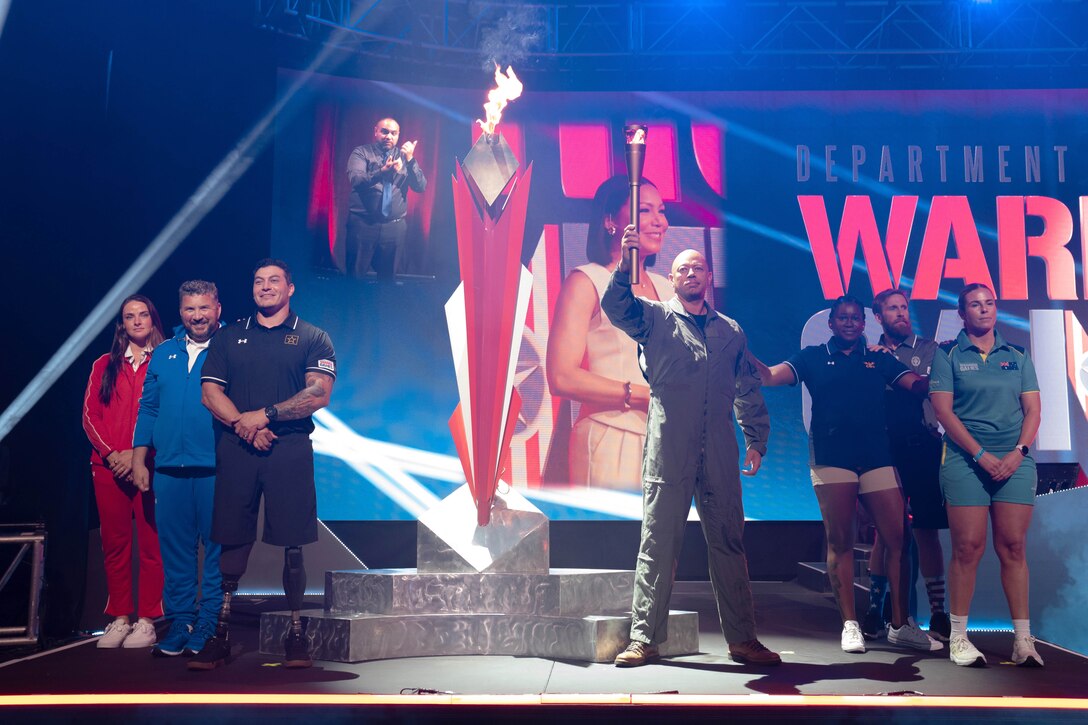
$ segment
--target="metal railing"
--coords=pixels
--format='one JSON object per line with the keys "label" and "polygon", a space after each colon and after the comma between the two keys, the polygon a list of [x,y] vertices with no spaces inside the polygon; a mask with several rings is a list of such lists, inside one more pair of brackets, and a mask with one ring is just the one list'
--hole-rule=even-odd
{"label": "metal railing", "polygon": [[28,585],[27,620],[25,625],[0,625],[0,646],[7,645],[33,644],[39,641],[39,612],[44,572],[46,534],[41,524],[6,524],[0,526],[0,545],[14,545],[17,549],[11,562],[0,579],[0,593],[8,586],[21,564],[29,558],[30,578]]}

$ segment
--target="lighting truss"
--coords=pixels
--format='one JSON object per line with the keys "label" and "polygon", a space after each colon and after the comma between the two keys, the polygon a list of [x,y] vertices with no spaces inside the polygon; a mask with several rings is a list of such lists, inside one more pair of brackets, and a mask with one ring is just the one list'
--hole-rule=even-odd
{"label": "lighting truss", "polygon": [[[735,80],[772,74],[906,71],[945,75],[966,71],[1037,70],[1049,75],[1064,69],[1082,69],[1088,62],[1088,3],[1072,0],[722,0],[618,2],[566,1],[525,3],[502,0],[256,0],[256,23],[263,28],[314,42],[333,43],[358,54],[414,67],[424,66],[449,70],[479,68],[493,58],[505,63],[503,52],[515,54],[527,73],[669,74],[695,69],[707,72],[721,71]],[[522,43],[511,49],[510,41],[519,37]]]}

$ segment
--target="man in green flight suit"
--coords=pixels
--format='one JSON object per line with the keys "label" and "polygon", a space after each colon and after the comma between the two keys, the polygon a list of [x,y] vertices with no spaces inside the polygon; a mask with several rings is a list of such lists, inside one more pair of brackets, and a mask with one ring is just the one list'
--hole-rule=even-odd
{"label": "man in green flight suit", "polygon": [[641,345],[641,366],[651,389],[643,463],[643,518],[640,549],[636,566],[630,644],[614,661],[620,667],[640,666],[659,657],[659,644],[667,639],[668,608],[676,562],[693,496],[708,546],[709,570],[723,632],[733,661],[776,666],[782,659],[756,639],[754,612],[742,535],[744,519],[738,462],[739,454],[733,423],[733,411],[746,440],[745,475],[755,475],[761,464],[769,434],[769,417],[760,389],[761,382],[748,353],[746,336],[736,322],[712,309],[704,298],[712,277],[704,255],[689,249],[676,256],[669,277],[677,295],[665,302],[639,299],[631,292],[628,249],[638,247],[638,233],[633,225],[624,230],[621,259],[600,304],[612,323]]}

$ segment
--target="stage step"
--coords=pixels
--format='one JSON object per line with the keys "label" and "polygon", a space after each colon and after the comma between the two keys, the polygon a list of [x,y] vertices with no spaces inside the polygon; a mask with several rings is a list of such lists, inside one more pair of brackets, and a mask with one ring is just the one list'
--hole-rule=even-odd
{"label": "stage step", "polygon": [[[630,616],[598,616],[570,617],[496,613],[466,613],[386,615],[337,613],[318,610],[303,611],[303,621],[314,659],[342,662],[353,662],[408,657],[456,655],[510,655],[610,663],[629,643]],[[663,657],[698,653],[698,617],[696,612],[670,611],[668,622],[669,639],[660,646]],[[290,612],[274,612],[261,615],[260,650],[263,654],[282,655],[284,638],[290,625]]]}
{"label": "stage step", "polygon": [[867,585],[869,572],[869,562],[872,549],[872,544],[857,543],[854,547],[854,566],[856,579],[864,579]]}
{"label": "stage step", "polygon": [[[826,562],[798,562],[797,579],[805,587],[812,590],[829,592],[830,588],[826,580]],[[869,562],[872,546],[868,544],[860,543],[854,545],[854,573],[855,583],[867,588],[869,584]]]}
{"label": "stage step", "polygon": [[[797,570],[797,582],[808,589],[819,592],[832,593],[827,573],[827,567],[825,562],[799,562]],[[869,598],[869,589],[867,577],[861,579],[855,578],[854,583],[855,605],[859,617],[867,610]]]}
{"label": "stage step", "polygon": [[799,584],[812,591],[825,592],[830,592],[831,590],[827,575],[826,562],[798,562],[796,579]]}

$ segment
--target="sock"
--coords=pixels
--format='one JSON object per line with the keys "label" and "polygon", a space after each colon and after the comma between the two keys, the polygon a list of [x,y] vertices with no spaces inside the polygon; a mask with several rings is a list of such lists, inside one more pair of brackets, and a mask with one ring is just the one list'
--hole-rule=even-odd
{"label": "sock", "polygon": [[1014,635],[1016,638],[1027,637],[1031,637],[1030,619],[1013,619],[1012,621],[1014,629]]}
{"label": "sock", "polygon": [[945,580],[943,576],[937,576],[935,577],[925,577],[925,585],[931,608],[931,614],[944,612],[945,604]]}
{"label": "sock", "polygon": [[967,615],[962,615],[950,614],[951,631],[950,638],[953,638],[957,636],[965,636],[966,638],[968,617]]}
{"label": "sock", "polygon": [[885,597],[888,589],[888,579],[886,575],[872,574],[870,576],[871,581],[870,590],[870,608],[876,608],[878,612],[883,610]]}

